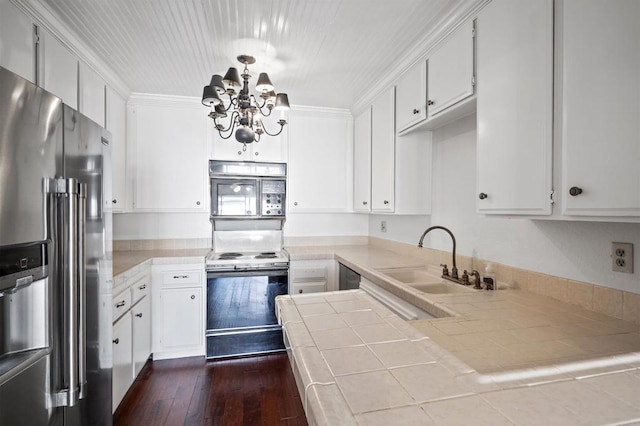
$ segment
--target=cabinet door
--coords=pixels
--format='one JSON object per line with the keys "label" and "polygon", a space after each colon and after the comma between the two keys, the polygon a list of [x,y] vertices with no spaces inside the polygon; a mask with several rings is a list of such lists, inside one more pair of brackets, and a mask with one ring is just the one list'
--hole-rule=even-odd
{"label": "cabinet door", "polygon": [[134,187],[134,209],[140,211],[206,212],[206,193],[208,181],[207,134],[206,126],[209,119],[198,102],[190,100],[166,98],[156,100],[149,98],[142,100],[136,99],[132,105],[130,120],[133,121],[130,136],[133,167],[135,172]]}
{"label": "cabinet door", "polygon": [[113,325],[113,355],[112,386],[113,390],[112,399],[112,409],[114,413],[133,381],[132,368],[133,368],[132,355],[132,322],[130,313],[127,313]]}
{"label": "cabinet door", "polygon": [[158,317],[160,321],[159,338],[158,342],[161,350],[176,350],[192,348],[203,345],[204,333],[204,326],[202,288],[198,287],[186,287],[182,288],[161,288],[160,293],[160,311]]}
{"label": "cabinet door", "polygon": [[371,111],[370,107],[355,118],[354,123],[354,203],[353,210],[359,212],[369,212],[371,208]]}
{"label": "cabinet door", "polygon": [[74,54],[56,38],[47,31],[41,28],[40,31],[40,44],[42,51],[42,58],[41,85],[46,90],[61,98],[64,103],[77,110],[78,108],[78,61]]}
{"label": "cabinet door", "polygon": [[34,31],[33,24],[30,18],[15,7],[11,2],[2,0],[0,3],[0,66],[9,70],[34,83],[35,83],[35,66]]}
{"label": "cabinet door", "polygon": [[611,216],[640,216],[640,25],[640,2],[632,0],[610,2],[599,0],[564,0],[562,15],[563,48],[562,69],[563,106],[562,111],[562,166],[563,174],[562,185],[563,213],[572,215]]}
{"label": "cabinet door", "polygon": [[133,324],[132,328],[133,338],[132,336],[133,372],[133,378],[137,377],[149,357],[151,353],[151,320],[150,297],[145,295],[131,310],[132,320]]}
{"label": "cabinet door", "polygon": [[101,126],[105,128],[105,82],[96,72],[83,62],[79,63],[79,111]]}
{"label": "cabinet door", "polygon": [[220,160],[245,161],[276,162],[286,162],[286,151],[288,136],[288,126],[285,126],[283,132],[277,136],[262,135],[260,141],[247,145],[246,150],[243,149],[243,145],[235,140],[234,136],[226,140],[222,139],[219,135],[217,131],[213,130],[213,159]]}
{"label": "cabinet door", "polygon": [[109,87],[106,88],[106,128],[112,134],[111,142],[112,174],[112,208],[113,212],[125,210],[126,202],[126,182],[125,178],[126,174],[126,101],[117,93]]}
{"label": "cabinet door", "polygon": [[396,115],[397,131],[400,132],[427,118],[427,107],[426,103],[427,91],[427,79],[426,62],[422,61],[411,68],[402,75],[399,80],[396,89]]}
{"label": "cabinet door", "polygon": [[372,104],[371,117],[372,122],[371,165],[371,209],[375,212],[394,212],[394,206],[395,143],[394,110],[394,88],[392,87],[376,98]]}
{"label": "cabinet door", "polygon": [[494,0],[481,11],[477,19],[477,51],[478,69],[477,132],[478,212],[492,214],[511,214],[546,215],[551,213],[552,127],[552,105],[553,5],[552,0],[524,0],[515,2],[508,0]]}
{"label": "cabinet door", "polygon": [[[287,162],[286,154],[288,143],[288,125],[285,125],[281,134],[274,136],[262,135],[260,141],[256,142],[251,145],[251,160],[265,162]],[[275,126],[269,126],[268,130],[274,133],[279,127],[279,125]]]}
{"label": "cabinet door", "polygon": [[289,158],[288,201],[289,212],[344,212],[349,210],[351,202],[352,172],[352,121],[351,114],[341,111],[319,109],[305,110],[291,110]]}
{"label": "cabinet door", "polygon": [[469,22],[462,27],[435,52],[428,58],[428,87],[427,91],[428,97],[427,103],[428,115],[432,117],[462,100],[474,94],[474,40],[473,36],[474,26],[473,22]]}

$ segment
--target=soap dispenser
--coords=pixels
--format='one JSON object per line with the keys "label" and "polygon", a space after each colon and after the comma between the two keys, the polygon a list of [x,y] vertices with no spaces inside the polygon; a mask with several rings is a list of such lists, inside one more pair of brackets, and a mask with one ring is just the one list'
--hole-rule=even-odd
{"label": "soap dispenser", "polygon": [[498,288],[497,282],[493,266],[491,263],[488,263],[485,268],[484,274],[483,281],[487,290],[497,290]]}

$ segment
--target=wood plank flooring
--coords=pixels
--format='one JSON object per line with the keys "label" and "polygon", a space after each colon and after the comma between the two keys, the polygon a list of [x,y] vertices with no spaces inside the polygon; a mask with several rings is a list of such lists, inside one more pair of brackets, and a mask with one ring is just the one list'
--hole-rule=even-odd
{"label": "wood plank flooring", "polygon": [[114,426],[161,425],[266,425],[308,425],[287,356],[283,353],[261,356],[218,361],[207,361],[202,357],[184,358],[172,360],[148,361],[114,414]]}

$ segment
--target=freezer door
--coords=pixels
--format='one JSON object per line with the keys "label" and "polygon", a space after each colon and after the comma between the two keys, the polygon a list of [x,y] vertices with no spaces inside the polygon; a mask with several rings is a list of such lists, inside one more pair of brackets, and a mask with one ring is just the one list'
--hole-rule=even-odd
{"label": "freezer door", "polygon": [[47,180],[54,177],[57,168],[56,161],[61,162],[62,136],[62,103],[60,99],[5,69],[0,66],[0,247],[10,245],[46,240],[48,237],[45,222],[45,207],[46,197],[44,186]]}
{"label": "freezer door", "polygon": [[112,330],[111,303],[113,282],[111,256],[112,244],[111,184],[110,134],[100,126],[81,114],[65,105],[64,110],[64,177],[86,185],[85,212],[85,243],[84,247],[85,271],[84,300],[86,343],[85,359],[78,362],[86,362],[86,396],[80,400],[78,406],[67,409],[66,419],[71,420],[68,424],[112,425],[111,397],[112,381]]}

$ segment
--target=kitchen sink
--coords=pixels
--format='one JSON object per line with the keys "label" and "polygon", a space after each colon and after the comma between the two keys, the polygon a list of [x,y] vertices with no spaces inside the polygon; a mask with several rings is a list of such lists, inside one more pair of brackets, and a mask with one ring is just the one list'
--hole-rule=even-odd
{"label": "kitchen sink", "polygon": [[467,293],[476,291],[472,287],[459,284],[445,280],[434,274],[426,268],[422,267],[418,268],[383,269],[378,271],[387,277],[400,282],[406,284],[415,289],[425,293],[435,294]]}
{"label": "kitchen sink", "polygon": [[412,284],[408,284],[412,287],[424,293],[437,294],[466,293],[475,292],[475,290],[471,287],[458,284],[451,282],[443,281],[438,283]]}
{"label": "kitchen sink", "polygon": [[406,269],[384,270],[378,271],[393,279],[401,282],[406,284],[421,283],[435,283],[441,281],[440,277],[435,276],[424,269]]}

